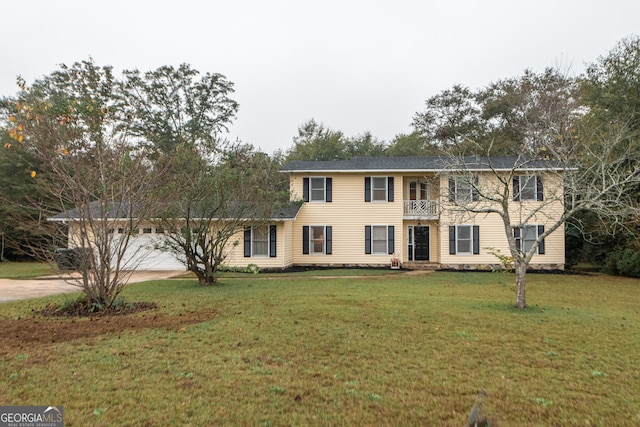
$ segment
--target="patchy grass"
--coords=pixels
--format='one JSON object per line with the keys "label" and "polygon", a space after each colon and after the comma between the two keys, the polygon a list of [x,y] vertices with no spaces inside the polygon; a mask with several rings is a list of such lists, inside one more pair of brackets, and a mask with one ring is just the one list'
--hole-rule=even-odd
{"label": "patchy grass", "polygon": [[[531,306],[522,312],[513,308],[512,274],[435,272],[427,275],[354,278],[316,278],[284,275],[266,280],[259,275],[221,281],[220,287],[199,287],[194,280],[157,281],[128,286],[124,294],[129,301],[156,301],[159,310],[128,316],[128,326],[98,334],[89,332],[107,321],[112,326],[122,320],[55,319],[76,332],[73,339],[61,340],[52,335],[25,345],[8,345],[0,339],[0,393],[4,405],[64,405],[66,425],[263,425],[463,425],[479,388],[486,389],[485,413],[505,425],[639,425],[640,417],[640,280],[601,276],[528,275],[528,300]],[[4,304],[1,316],[9,324],[30,316],[35,306],[65,299],[61,297]],[[152,314],[163,319],[162,327],[149,327]],[[47,327],[52,319],[35,318],[36,325]]]}
{"label": "patchy grass", "polygon": [[54,274],[55,270],[49,263],[25,262],[0,262],[0,278],[17,279],[26,279],[46,275]]}

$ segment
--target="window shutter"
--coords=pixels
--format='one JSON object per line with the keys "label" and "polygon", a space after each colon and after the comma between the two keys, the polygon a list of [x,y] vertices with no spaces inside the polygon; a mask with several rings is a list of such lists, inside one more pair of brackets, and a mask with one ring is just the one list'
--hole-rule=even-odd
{"label": "window shutter", "polygon": [[271,257],[275,257],[277,256],[276,252],[277,244],[276,236],[277,238],[277,226],[275,225],[270,225],[269,228],[269,256]]}
{"label": "window shutter", "polygon": [[514,236],[517,250],[520,251],[521,247],[521,229],[519,228],[514,228]]}
{"label": "window shutter", "polygon": [[478,176],[474,176],[473,179],[473,183],[471,191],[472,193],[472,201],[478,201],[479,199],[479,194],[478,190],[479,180]]}
{"label": "window shutter", "polygon": [[387,197],[387,201],[389,202],[393,202],[394,200],[394,177],[388,177],[387,180],[388,181],[387,186],[388,193]]}
{"label": "window shutter", "polygon": [[244,257],[251,257],[251,228],[249,227],[244,227]]}
{"label": "window shutter", "polygon": [[365,177],[364,180],[365,202],[371,202],[371,177]]}
{"label": "window shutter", "polygon": [[456,254],[456,227],[454,226],[449,226],[449,254],[454,255]]}
{"label": "window shutter", "polygon": [[473,231],[473,254],[478,254],[480,253],[480,249],[479,238],[480,238],[479,227],[477,224],[472,227]]}
{"label": "window shutter", "polygon": [[332,202],[332,178],[326,178],[325,181],[325,201],[328,202]]}
{"label": "window shutter", "polygon": [[538,176],[536,176],[537,189],[536,200],[538,201],[542,201],[544,200],[543,191],[543,182],[542,177]]}
{"label": "window shutter", "polygon": [[520,177],[518,176],[514,176],[513,179],[513,200],[516,201],[520,201]]}
{"label": "window shutter", "polygon": [[332,227],[330,226],[326,226],[325,229],[325,252],[327,255],[332,254]]}
{"label": "window shutter", "polygon": [[309,202],[310,199],[309,194],[310,189],[309,191],[310,182],[308,177],[304,177],[306,178],[303,178],[303,198],[305,202]]}
{"label": "window shutter", "polygon": [[303,226],[303,237],[302,235],[303,241],[303,254],[309,254],[309,248],[310,250],[309,243],[309,226]]}
{"label": "window shutter", "polygon": [[394,254],[395,250],[394,234],[394,226],[388,226],[388,254]]}
{"label": "window shutter", "polygon": [[[540,240],[538,248],[538,254],[545,254],[545,248],[544,239],[543,239],[541,240]],[[538,225],[538,236],[544,234],[544,225]]]}
{"label": "window shutter", "polygon": [[455,198],[456,188],[455,181],[453,178],[449,178],[448,182],[449,190],[449,201],[451,202],[455,202]]}
{"label": "window shutter", "polygon": [[371,254],[372,250],[372,246],[371,237],[372,230],[371,226],[365,226],[365,254]]}

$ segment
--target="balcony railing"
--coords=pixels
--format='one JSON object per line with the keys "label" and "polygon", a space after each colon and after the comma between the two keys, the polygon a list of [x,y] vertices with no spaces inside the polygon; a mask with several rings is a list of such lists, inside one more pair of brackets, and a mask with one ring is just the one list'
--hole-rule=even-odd
{"label": "balcony railing", "polygon": [[404,200],[404,217],[410,217],[420,219],[435,219],[439,218],[439,205],[437,201],[427,200]]}

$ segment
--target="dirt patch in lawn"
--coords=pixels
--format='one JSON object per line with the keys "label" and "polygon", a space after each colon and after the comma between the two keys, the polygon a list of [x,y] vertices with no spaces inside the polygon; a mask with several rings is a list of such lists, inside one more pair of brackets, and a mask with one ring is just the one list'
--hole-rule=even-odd
{"label": "dirt patch in lawn", "polygon": [[216,317],[216,312],[212,311],[202,312],[186,312],[175,315],[169,315],[153,309],[135,314],[107,316],[103,315],[85,318],[67,318],[35,316],[31,318],[17,319],[0,319],[0,357],[17,354],[28,351],[33,351],[36,347],[78,340],[93,341],[102,337],[109,337],[116,336],[124,332],[148,329],[174,329],[178,330],[182,327],[207,321]]}

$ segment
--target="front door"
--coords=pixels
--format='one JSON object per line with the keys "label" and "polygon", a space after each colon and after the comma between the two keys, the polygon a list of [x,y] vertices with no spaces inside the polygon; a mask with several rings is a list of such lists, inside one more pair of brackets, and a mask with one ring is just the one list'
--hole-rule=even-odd
{"label": "front door", "polygon": [[414,226],[414,259],[417,261],[429,261],[429,246],[430,248],[429,237],[430,231],[428,226]]}

